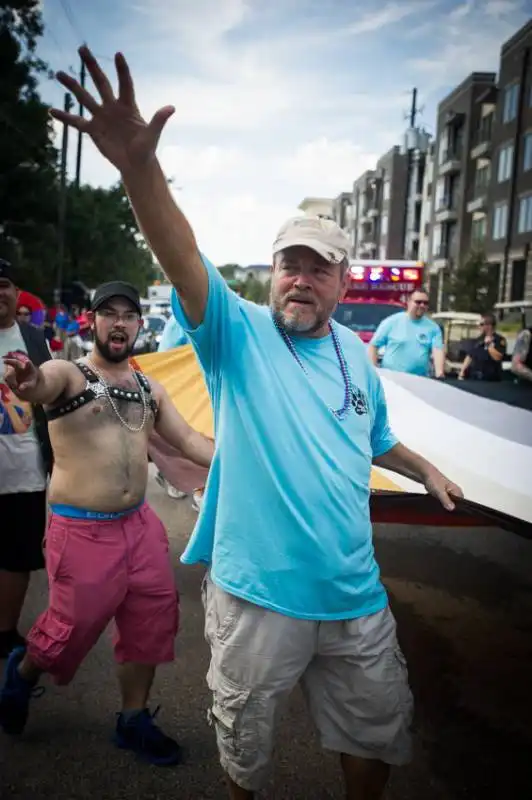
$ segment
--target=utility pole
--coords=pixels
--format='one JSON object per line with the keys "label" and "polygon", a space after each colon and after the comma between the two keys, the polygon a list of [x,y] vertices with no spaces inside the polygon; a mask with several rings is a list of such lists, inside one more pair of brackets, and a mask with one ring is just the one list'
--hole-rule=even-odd
{"label": "utility pole", "polygon": [[[61,300],[61,292],[63,280],[63,274],[65,247],[65,233],[66,213],[67,191],[67,166],[68,144],[68,125],[63,124],[61,155],[60,178],[60,189],[58,213],[58,255],[56,279],[55,303],[59,304]],[[64,98],[64,111],[69,113],[73,104],[71,93],[65,93]]]}
{"label": "utility pole", "polygon": [[412,130],[415,126],[416,120],[418,112],[417,107],[417,89],[418,88],[414,87],[412,93],[412,99],[410,115],[409,123]]}
{"label": "utility pole", "polygon": [[[414,152],[416,148],[415,133],[416,120],[418,115],[417,100],[417,89],[415,86],[412,91],[412,96],[411,107],[409,117],[409,127],[406,137],[406,179],[403,230],[403,258],[408,259],[410,255],[408,238],[411,203],[415,193],[411,187],[412,179]],[[412,213],[415,214],[415,209],[412,208]]]}
{"label": "utility pole", "polygon": [[[82,151],[82,139],[83,135],[81,131],[78,131],[77,150],[76,162],[75,183],[76,188],[78,189],[80,184],[81,163]],[[86,69],[85,62],[81,58],[80,81],[81,88],[85,88],[86,78]],[[80,102],[79,107],[79,116],[84,117],[84,107]]]}

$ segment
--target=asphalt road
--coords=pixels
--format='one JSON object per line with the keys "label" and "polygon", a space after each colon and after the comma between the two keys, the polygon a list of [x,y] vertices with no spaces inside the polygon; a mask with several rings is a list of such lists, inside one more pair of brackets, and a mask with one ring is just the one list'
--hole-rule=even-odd
{"label": "asphalt road", "polygon": [[[391,800],[480,800],[489,796],[503,800],[531,800],[532,790],[532,543],[496,530],[443,530],[382,526],[375,531],[378,556],[397,619],[417,704],[414,761],[410,767],[394,771],[387,798]],[[69,687],[60,690],[48,683],[45,695],[34,702],[26,733],[18,741],[0,737],[0,798],[12,800],[121,800],[177,800],[226,798],[212,732],[205,721],[208,698],[204,677],[208,665],[199,592],[202,570],[179,565],[177,559],[196,519],[188,501],[171,501],[153,481],[148,496],[168,526],[176,559],[176,576],[182,596],[182,624],[176,664],[160,669],[153,696],[153,706],[160,704],[159,722],[187,747],[187,762],[175,769],[152,768],[138,763],[128,754],[114,749],[109,740],[118,703],[109,638],[104,636]],[[320,752],[298,690],[291,699],[280,729],[271,784],[263,796],[280,800],[318,800],[343,797],[336,757]],[[46,603],[46,580],[40,575],[33,583],[24,616],[24,631]]]}

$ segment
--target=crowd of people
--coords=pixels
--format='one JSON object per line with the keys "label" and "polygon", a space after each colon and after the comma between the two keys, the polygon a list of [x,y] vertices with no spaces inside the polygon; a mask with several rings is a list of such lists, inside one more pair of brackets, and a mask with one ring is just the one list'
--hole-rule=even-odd
{"label": "crowd of people", "polygon": [[[85,46],[79,51],[100,97],[99,102],[67,72],[57,77],[89,112],[88,118],[53,109],[54,118],[88,134],[102,154],[119,170],[142,232],[174,287],[172,312],[194,348],[205,375],[214,414],[216,443],[192,430],[180,416],[162,386],[131,366],[129,356],[141,323],[140,299],[133,287],[118,280],[97,288],[87,315],[94,342],[90,356],[79,361],[52,359],[30,326],[15,319],[17,277],[10,264],[0,271],[0,354],[3,358],[1,382],[15,420],[24,419],[24,431],[0,437],[1,515],[22,522],[16,536],[0,536],[0,629],[7,661],[0,696],[0,725],[6,734],[22,734],[41,679],[46,672],[59,684],[67,684],[110,620],[116,624],[115,653],[123,703],[115,730],[115,742],[157,765],[179,762],[179,745],[160,730],[149,710],[148,698],[157,665],[173,659],[179,612],[166,532],[145,499],[149,439],[153,432],[210,472],[201,513],[181,561],[207,567],[202,586],[206,637],[212,654],[207,679],[212,696],[210,714],[231,799],[251,799],[266,781],[280,708],[295,685],[301,683],[323,746],[339,754],[348,799],[375,800],[383,796],[391,765],[405,764],[411,756],[412,698],[405,661],[373,549],[369,502],[372,463],[416,479],[451,512],[463,492],[434,466],[399,442],[390,427],[382,384],[360,340],[331,319],[346,282],[349,241],[334,222],[316,217],[290,219],[279,232],[272,247],[273,270],[270,307],[252,304],[232,292],[211,262],[200,254],[191,226],[175,203],[155,153],[159,137],[173,110],[165,106],[147,124],[136,106],[133,83],[123,55],[116,55],[119,97],[91,53]],[[49,582],[49,605],[24,638],[16,629],[30,573],[43,566],[42,537],[48,512],[44,552]]]}
{"label": "crowd of people", "polygon": [[[416,290],[410,295],[405,311],[390,315],[380,323],[368,346],[369,356],[375,365],[379,364],[384,368],[425,377],[432,376],[438,380],[446,379],[445,364],[445,350],[440,326],[428,317],[429,307],[429,295],[423,290]],[[467,351],[458,373],[458,380],[497,382],[503,379],[503,365],[508,349],[507,339],[496,330],[497,320],[494,313],[488,312],[480,315],[477,336],[467,343]],[[526,384],[532,383],[532,366],[531,329],[525,328],[517,337],[511,358],[510,373],[515,379]]]}

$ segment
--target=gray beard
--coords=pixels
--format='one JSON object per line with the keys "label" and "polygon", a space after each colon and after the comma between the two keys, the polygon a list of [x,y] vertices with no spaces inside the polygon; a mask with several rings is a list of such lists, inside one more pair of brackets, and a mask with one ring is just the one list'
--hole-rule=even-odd
{"label": "gray beard", "polygon": [[297,318],[292,317],[288,319],[282,311],[272,307],[272,315],[276,324],[289,335],[296,334],[311,334],[319,330],[323,323],[318,318],[314,322],[298,323]]}

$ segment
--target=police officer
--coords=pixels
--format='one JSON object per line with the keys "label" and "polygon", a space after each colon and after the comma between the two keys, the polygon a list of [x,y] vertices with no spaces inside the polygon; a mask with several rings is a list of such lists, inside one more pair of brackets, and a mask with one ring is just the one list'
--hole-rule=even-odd
{"label": "police officer", "polygon": [[463,363],[458,377],[461,381],[465,378],[488,381],[500,381],[503,375],[502,364],[507,348],[506,339],[495,331],[496,319],[492,313],[483,314],[479,326],[482,334],[473,341],[470,352],[466,357]]}

